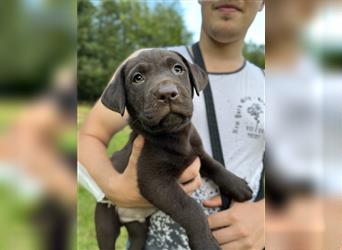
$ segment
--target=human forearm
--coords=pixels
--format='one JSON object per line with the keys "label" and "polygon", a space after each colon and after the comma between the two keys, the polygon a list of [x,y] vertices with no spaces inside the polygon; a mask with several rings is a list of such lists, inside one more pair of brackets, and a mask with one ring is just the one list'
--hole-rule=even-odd
{"label": "human forearm", "polygon": [[111,181],[119,176],[119,173],[114,169],[110,160],[107,154],[106,145],[105,143],[93,136],[84,133],[80,133],[79,135],[78,158],[81,164],[86,168],[88,172],[95,181],[102,191],[107,195],[112,193],[112,185]]}
{"label": "human forearm", "polygon": [[29,171],[32,170],[32,175],[37,178],[40,183],[41,183],[48,194],[55,196],[60,201],[72,207],[76,206],[77,194],[77,182],[76,175],[71,171],[70,167],[67,162],[63,161],[55,152],[48,150],[42,149],[33,157],[27,162],[30,169]]}
{"label": "human forearm", "polygon": [[23,139],[15,142],[15,148],[12,149],[11,160],[18,169],[30,180],[42,187],[43,193],[51,196],[59,202],[61,202],[69,206],[74,207],[76,203],[76,183],[77,185],[76,176],[72,171],[69,162],[64,160],[62,156],[49,144],[45,144],[36,136],[30,131],[20,132]]}

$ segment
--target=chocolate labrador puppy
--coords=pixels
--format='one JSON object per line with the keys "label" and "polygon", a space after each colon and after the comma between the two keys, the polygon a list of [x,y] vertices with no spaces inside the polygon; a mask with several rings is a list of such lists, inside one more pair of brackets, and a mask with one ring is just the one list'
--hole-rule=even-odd
{"label": "chocolate labrador puppy", "polygon": [[[106,107],[123,115],[126,107],[130,117],[129,125],[133,129],[128,143],[121,151],[114,153],[112,159],[113,167],[120,172],[124,171],[131,153],[133,140],[139,135],[143,135],[145,142],[137,166],[138,185],[141,193],[150,203],[167,214],[175,221],[181,225],[186,231],[191,249],[196,250],[213,250],[220,249],[209,228],[207,218],[199,204],[182,190],[177,180],[180,175],[194,160],[198,156],[201,162],[201,175],[209,178],[215,182],[224,194],[240,202],[251,198],[252,192],[245,181],[227,170],[204,151],[200,137],[191,122],[193,110],[192,98],[195,91],[197,95],[204,89],[208,82],[207,74],[198,66],[190,63],[178,53],[160,49],[152,49],[142,51],[122,64],[103,94],[101,100]],[[128,209],[97,203],[95,218],[98,244],[101,250],[113,250],[120,228],[123,223],[128,231],[130,242],[130,249],[143,249],[146,238],[148,224],[146,219],[155,210],[147,209]]]}

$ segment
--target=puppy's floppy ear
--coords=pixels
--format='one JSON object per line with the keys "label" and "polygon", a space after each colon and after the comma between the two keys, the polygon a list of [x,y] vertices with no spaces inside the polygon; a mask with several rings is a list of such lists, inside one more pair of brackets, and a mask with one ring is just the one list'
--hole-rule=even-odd
{"label": "puppy's floppy ear", "polygon": [[209,81],[207,73],[200,67],[196,64],[190,63],[184,56],[177,52],[174,52],[179,56],[180,56],[187,67],[189,71],[190,83],[191,81],[192,86],[195,90],[197,95],[199,96],[200,91],[202,91],[207,85]]}
{"label": "puppy's floppy ear", "polygon": [[111,110],[119,113],[123,116],[125,111],[126,101],[126,94],[124,84],[125,84],[124,65],[118,68],[110,82],[104,91],[101,97],[101,100],[102,104]]}

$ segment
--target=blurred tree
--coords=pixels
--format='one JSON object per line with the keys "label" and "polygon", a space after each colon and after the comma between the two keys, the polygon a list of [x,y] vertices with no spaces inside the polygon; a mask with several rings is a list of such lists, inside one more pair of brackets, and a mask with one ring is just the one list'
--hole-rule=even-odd
{"label": "blurred tree", "polygon": [[265,46],[263,45],[259,45],[252,42],[247,42],[249,43],[246,43],[243,51],[245,58],[259,67],[263,69],[265,69]]}
{"label": "blurred tree", "polygon": [[78,19],[78,28],[77,45],[78,67],[78,84],[82,83],[82,87],[78,86],[78,91],[79,96],[86,96],[92,99],[93,97],[93,86],[97,81],[99,77],[103,74],[102,66],[99,59],[98,54],[100,51],[100,43],[98,43],[96,39],[95,20],[96,8],[90,1],[86,0],[79,0],[77,5]]}
{"label": "blurred tree", "polygon": [[248,42],[247,44],[246,42],[244,49],[243,48],[243,53],[246,59],[259,67],[263,69],[265,69],[265,45],[263,45],[259,44],[259,45],[252,42]]}
{"label": "blurred tree", "polygon": [[98,2],[99,4],[93,5],[91,1],[87,0],[79,0],[78,6],[78,96],[80,100],[89,100],[93,101],[98,98],[117,66],[131,53],[139,48],[156,47],[163,47],[184,44],[189,44],[191,41],[191,34],[186,30],[184,22],[181,15],[178,10],[179,5],[176,1],[167,4],[163,3],[157,3],[152,6],[147,2],[143,1],[139,2],[121,0],[121,1],[110,0]]}
{"label": "blurred tree", "polygon": [[59,64],[64,61],[66,57],[74,56],[74,52],[76,36],[76,0],[20,1],[22,0],[14,0],[10,1],[1,1],[0,7],[0,94],[28,95],[47,88],[51,75]]}

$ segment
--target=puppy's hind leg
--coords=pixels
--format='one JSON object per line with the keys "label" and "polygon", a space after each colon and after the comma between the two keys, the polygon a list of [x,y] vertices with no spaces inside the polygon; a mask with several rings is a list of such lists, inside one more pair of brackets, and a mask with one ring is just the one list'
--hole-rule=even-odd
{"label": "puppy's hind leg", "polygon": [[109,206],[103,203],[97,203],[95,211],[95,216],[96,234],[98,245],[100,250],[115,250],[115,243],[118,236],[119,236],[121,223],[120,222],[119,217],[115,208],[113,205]]}
{"label": "puppy's hind leg", "polygon": [[125,224],[125,226],[127,229],[129,237],[129,246],[128,250],[143,250],[144,248],[147,237],[149,221],[149,218],[146,218],[146,223],[142,222],[142,223],[136,221]]}

